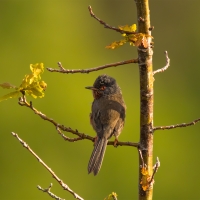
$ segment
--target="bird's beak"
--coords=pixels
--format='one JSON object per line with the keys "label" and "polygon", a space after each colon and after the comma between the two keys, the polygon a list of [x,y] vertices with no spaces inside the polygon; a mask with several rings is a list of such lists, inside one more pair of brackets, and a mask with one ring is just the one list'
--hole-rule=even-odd
{"label": "bird's beak", "polygon": [[89,89],[94,91],[98,90],[98,89],[92,86],[88,86],[84,88]]}

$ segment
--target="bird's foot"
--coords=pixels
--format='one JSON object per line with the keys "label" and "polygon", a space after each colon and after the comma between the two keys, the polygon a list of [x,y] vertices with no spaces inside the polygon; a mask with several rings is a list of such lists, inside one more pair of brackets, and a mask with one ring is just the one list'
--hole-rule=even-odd
{"label": "bird's foot", "polygon": [[94,137],[94,142],[93,146],[95,146],[96,143],[98,138],[96,137],[98,136]]}
{"label": "bird's foot", "polygon": [[114,143],[114,147],[117,147],[118,145],[117,146],[118,140],[119,139],[115,138]]}

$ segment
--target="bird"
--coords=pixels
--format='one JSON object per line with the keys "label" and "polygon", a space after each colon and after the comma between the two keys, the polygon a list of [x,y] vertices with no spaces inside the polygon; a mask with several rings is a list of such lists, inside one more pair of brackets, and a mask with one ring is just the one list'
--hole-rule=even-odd
{"label": "bird", "polygon": [[97,135],[94,142],[94,148],[89,161],[88,166],[88,173],[89,175],[92,171],[95,176],[99,173],[103,160],[107,145],[109,139],[113,136],[115,137],[114,146],[117,146],[118,138],[124,126],[125,121],[126,105],[123,99],[121,89],[118,85],[115,79],[105,74],[104,74],[97,77],[93,85],[94,86],[88,86],[84,88],[92,90],[93,98],[94,98],[91,111],[90,118],[90,122]]}

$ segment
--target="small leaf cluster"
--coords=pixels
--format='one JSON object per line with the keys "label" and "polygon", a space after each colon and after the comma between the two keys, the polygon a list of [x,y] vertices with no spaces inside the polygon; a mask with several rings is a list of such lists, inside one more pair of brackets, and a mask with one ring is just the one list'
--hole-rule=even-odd
{"label": "small leaf cluster", "polygon": [[15,89],[15,91],[9,93],[1,97],[0,98],[0,102],[4,100],[6,100],[10,98],[16,98],[20,96],[21,94],[25,95],[27,94],[35,98],[39,97],[40,98],[44,97],[44,92],[47,86],[47,84],[42,80],[41,79],[41,75],[44,71],[44,67],[43,63],[37,63],[35,64],[30,64],[30,69],[32,73],[27,75],[26,74],[23,80],[19,87],[17,87],[9,83],[4,83],[0,84],[1,87],[5,89]]}
{"label": "small leaf cluster", "polygon": [[103,199],[106,200],[113,200],[117,198],[117,193],[113,192],[110,194],[105,198]]}
{"label": "small leaf cluster", "polygon": [[136,47],[143,45],[146,49],[148,46],[147,38],[152,36],[145,34],[136,32],[137,28],[136,24],[134,24],[130,26],[126,25],[117,27],[121,30],[123,38],[125,39],[119,40],[121,41],[116,41],[105,47],[108,49],[115,49],[125,44],[125,43],[129,43],[132,46],[138,46]]}

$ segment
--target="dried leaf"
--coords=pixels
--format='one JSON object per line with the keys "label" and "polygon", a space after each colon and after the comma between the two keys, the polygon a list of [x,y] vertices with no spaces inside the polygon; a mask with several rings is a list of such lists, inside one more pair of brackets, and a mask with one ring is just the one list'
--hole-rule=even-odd
{"label": "dried leaf", "polygon": [[149,184],[151,177],[148,173],[148,171],[146,167],[142,167],[141,172],[143,176],[142,177],[140,183],[141,184],[144,191],[146,191],[148,188],[149,190],[150,184]]}
{"label": "dried leaf", "polygon": [[1,87],[5,89],[8,89],[15,88],[17,87],[7,82],[4,83],[0,84]]}
{"label": "dried leaf", "polygon": [[114,49],[119,47],[125,44],[126,43],[126,39],[122,39],[124,40],[116,41],[105,47],[108,49]]}

